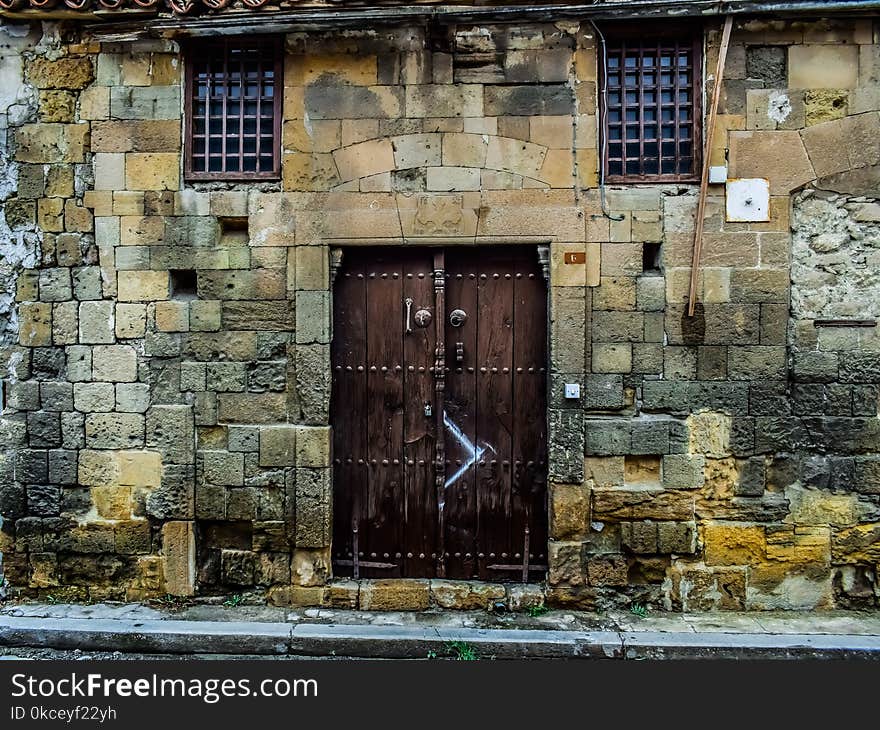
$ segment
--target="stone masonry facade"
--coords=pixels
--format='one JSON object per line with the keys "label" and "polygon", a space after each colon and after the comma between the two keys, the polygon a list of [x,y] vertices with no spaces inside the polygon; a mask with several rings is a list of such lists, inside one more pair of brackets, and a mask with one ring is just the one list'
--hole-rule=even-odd
{"label": "stone masonry facade", "polygon": [[[182,174],[182,51],[174,40],[107,42],[85,35],[76,23],[5,21],[0,28],[0,371],[5,389],[0,434],[0,549],[4,595],[82,601],[252,592],[278,604],[390,608],[480,608],[497,601],[590,608],[638,602],[676,610],[874,607],[880,600],[880,329],[842,321],[880,319],[880,25],[876,18],[768,20],[738,16],[728,56],[711,159],[732,177],[769,179],[770,222],[727,222],[724,185],[710,185],[695,316],[686,314],[698,184],[609,185],[604,215],[598,185],[598,37],[588,21],[495,24],[298,32],[284,36],[282,174],[279,182],[187,183]],[[333,264],[347,245],[460,244],[550,245],[549,570],[545,583],[527,585],[334,579],[329,561],[332,515],[330,363]],[[706,21],[704,65],[708,100],[720,37],[718,22]],[[580,400],[563,399],[563,383],[580,383]],[[571,252],[585,252],[585,263],[564,263]]]}

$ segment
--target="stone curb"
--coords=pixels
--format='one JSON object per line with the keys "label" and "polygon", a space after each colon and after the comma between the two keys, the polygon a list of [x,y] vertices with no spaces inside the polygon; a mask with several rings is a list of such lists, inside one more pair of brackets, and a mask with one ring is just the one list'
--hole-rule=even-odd
{"label": "stone curb", "polygon": [[576,631],[402,627],[392,626],[155,620],[103,619],[52,619],[0,616],[0,646],[92,651],[114,651],[161,654],[223,654],[321,656],[364,658],[425,658],[432,652],[439,656],[447,655],[450,642],[465,642],[481,656],[503,659],[527,658],[616,659],[749,658],[880,659],[880,636],[812,634]]}

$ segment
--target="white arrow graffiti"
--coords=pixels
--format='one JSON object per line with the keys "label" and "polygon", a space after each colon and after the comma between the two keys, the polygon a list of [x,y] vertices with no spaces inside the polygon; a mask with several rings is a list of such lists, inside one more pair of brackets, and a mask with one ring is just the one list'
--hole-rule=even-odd
{"label": "white arrow graffiti", "polygon": [[456,439],[464,450],[468,453],[469,459],[453,474],[446,481],[443,487],[447,488],[454,483],[487,451],[496,452],[490,445],[476,447],[462,431],[449,417],[444,409],[443,416],[444,424]]}

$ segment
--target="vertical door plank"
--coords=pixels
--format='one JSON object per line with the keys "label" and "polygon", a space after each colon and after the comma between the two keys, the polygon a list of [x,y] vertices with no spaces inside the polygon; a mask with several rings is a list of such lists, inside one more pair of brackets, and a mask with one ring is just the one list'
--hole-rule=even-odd
{"label": "vertical door plank", "polygon": [[492,251],[479,257],[478,306],[479,315],[477,373],[477,446],[482,452],[477,463],[477,489],[478,551],[484,556],[479,559],[479,578],[486,580],[497,580],[504,577],[503,573],[488,568],[494,564],[506,564],[509,560],[509,530],[513,420],[512,405],[513,306],[512,285],[513,267],[509,259],[500,252]]}
{"label": "vertical door plank", "polygon": [[[401,519],[405,523],[404,574],[408,577],[434,577],[435,565],[432,557],[436,550],[437,530],[437,503],[433,476],[434,472],[435,420],[434,416],[435,400],[433,367],[435,355],[435,318],[439,316],[434,305],[434,286],[430,251],[408,251],[402,267],[404,307],[407,298],[412,299],[411,312],[411,332],[404,332],[404,444],[405,506]],[[418,310],[428,310],[433,318],[427,325],[421,326],[415,321]],[[430,416],[425,413],[425,404],[432,406]]]}
{"label": "vertical door plank", "polygon": [[[530,249],[523,252],[530,255],[518,257],[513,287],[515,303],[513,408],[516,415],[514,422],[513,481],[511,507],[511,548],[514,553],[513,563],[523,563],[525,526],[529,526],[529,566],[546,564],[547,524],[546,481],[546,330],[547,312],[545,283],[534,251]],[[537,571],[529,571],[529,580],[541,580],[544,576]],[[522,574],[511,578],[522,580]]]}
{"label": "vertical door plank", "polygon": [[[447,556],[447,578],[468,579],[477,577],[476,558],[476,478],[477,444],[476,417],[478,301],[477,295],[478,277],[474,256],[451,250],[447,255],[446,306],[445,314],[447,379],[444,420],[446,443],[445,516],[445,539]],[[468,317],[462,326],[456,327],[450,323],[450,314],[457,309],[463,310]],[[463,361],[457,361],[458,342],[462,345]]]}
{"label": "vertical door plank", "polygon": [[361,572],[364,577],[401,577],[402,571],[405,496],[401,461],[403,457],[404,394],[403,381],[403,282],[399,260],[392,255],[375,255],[365,265],[367,296],[367,391],[369,474],[367,509],[368,532],[365,542],[369,547],[363,559],[372,562],[397,564],[395,569],[366,569]]}
{"label": "vertical door plank", "polygon": [[333,387],[331,413],[334,438],[333,500],[333,558],[344,562],[334,568],[335,574],[352,576],[353,544],[353,528],[355,524],[360,531],[364,526],[363,511],[366,500],[367,485],[366,418],[366,291],[363,262],[356,257],[346,255],[334,286],[334,337],[331,349],[331,362],[333,370]]}

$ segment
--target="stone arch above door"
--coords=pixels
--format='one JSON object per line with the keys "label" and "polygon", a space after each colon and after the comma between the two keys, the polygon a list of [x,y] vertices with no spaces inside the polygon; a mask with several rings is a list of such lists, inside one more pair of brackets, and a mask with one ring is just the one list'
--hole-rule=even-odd
{"label": "stone arch above door", "polygon": [[462,132],[438,132],[399,135],[372,139],[336,148],[329,153],[285,155],[284,186],[286,190],[326,190],[356,192],[408,192],[406,180],[398,177],[398,173],[411,172],[410,178],[418,179],[418,187],[429,192],[464,192],[491,189],[573,189],[580,175],[590,177],[595,176],[595,159],[584,160],[583,150],[573,150],[574,124],[556,124],[541,137],[546,145],[499,135]]}

